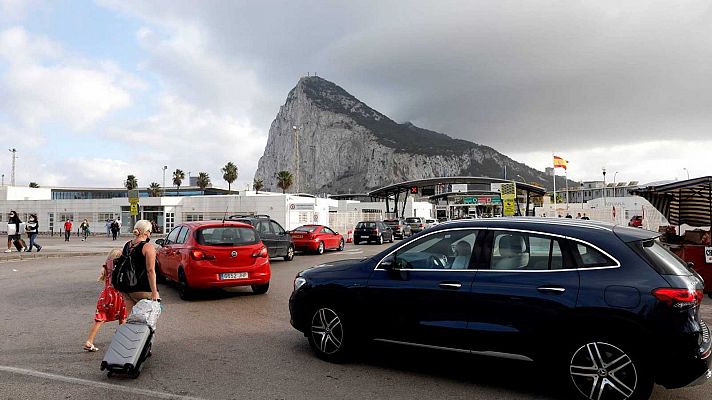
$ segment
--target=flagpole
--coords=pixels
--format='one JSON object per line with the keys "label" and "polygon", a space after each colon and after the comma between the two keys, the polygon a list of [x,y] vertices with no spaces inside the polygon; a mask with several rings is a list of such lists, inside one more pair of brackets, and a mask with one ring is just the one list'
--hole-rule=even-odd
{"label": "flagpole", "polygon": [[[555,215],[556,213],[556,184],[555,180],[556,174],[556,166],[554,163],[553,168],[553,192],[554,210]],[[552,155],[552,161],[553,159],[553,153]]]}

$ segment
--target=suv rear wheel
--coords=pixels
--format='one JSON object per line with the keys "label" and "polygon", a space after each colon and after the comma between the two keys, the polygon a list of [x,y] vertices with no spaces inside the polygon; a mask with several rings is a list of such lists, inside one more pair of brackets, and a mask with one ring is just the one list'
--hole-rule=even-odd
{"label": "suv rear wheel", "polygon": [[569,348],[566,355],[568,362],[568,380],[578,398],[596,400],[637,399],[648,399],[653,389],[653,379],[643,358],[635,346],[627,344],[625,341],[601,337],[588,337],[590,338],[575,341]]}

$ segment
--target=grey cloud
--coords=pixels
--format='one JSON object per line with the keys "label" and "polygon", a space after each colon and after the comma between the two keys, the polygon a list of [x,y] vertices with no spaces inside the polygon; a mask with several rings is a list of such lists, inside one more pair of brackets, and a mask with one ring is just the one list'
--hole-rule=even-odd
{"label": "grey cloud", "polygon": [[[207,51],[226,65],[252,72],[265,98],[256,100],[255,124],[267,130],[271,119],[298,77],[312,70],[340,85],[370,105],[399,121],[409,120],[421,126],[504,150],[517,151],[549,149],[554,141],[570,142],[574,146],[626,143],[644,138],[698,138],[712,129],[712,71],[708,67],[712,47],[709,1],[679,3],[530,1],[392,1],[336,2],[314,1],[215,2],[166,1],[150,3],[136,1],[107,4],[167,28],[193,26],[204,35]],[[177,82],[202,82],[188,71],[171,70],[177,59],[164,66],[165,78]],[[196,84],[189,90],[204,91],[201,101],[207,101],[217,89],[209,84]]]}

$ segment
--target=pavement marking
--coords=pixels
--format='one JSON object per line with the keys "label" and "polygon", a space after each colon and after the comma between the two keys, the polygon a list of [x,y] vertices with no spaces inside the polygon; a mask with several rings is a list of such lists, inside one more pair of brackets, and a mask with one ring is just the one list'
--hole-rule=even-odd
{"label": "pavement marking", "polygon": [[59,375],[32,370],[0,365],[0,371],[16,374],[41,378],[63,382],[93,387],[120,391],[143,396],[149,396],[164,399],[193,400],[204,400],[196,397],[178,395],[169,393],[152,391],[150,390],[127,387],[115,384],[100,382],[78,378]]}

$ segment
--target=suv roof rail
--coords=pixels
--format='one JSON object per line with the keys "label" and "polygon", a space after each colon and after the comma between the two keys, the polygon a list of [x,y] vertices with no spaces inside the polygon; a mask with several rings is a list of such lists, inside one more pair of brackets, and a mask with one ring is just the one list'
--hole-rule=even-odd
{"label": "suv roof rail", "polygon": [[236,215],[230,215],[227,219],[251,218],[259,218],[268,219],[272,218],[269,215],[265,214],[234,214]]}

